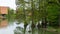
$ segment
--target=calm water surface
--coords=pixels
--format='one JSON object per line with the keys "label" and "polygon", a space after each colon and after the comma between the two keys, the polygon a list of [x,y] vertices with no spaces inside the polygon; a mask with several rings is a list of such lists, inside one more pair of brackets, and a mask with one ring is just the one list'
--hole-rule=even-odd
{"label": "calm water surface", "polygon": [[[15,21],[13,22],[8,22],[8,20],[6,19],[0,19],[0,34],[14,34],[14,31],[17,26]],[[10,23],[11,23],[11,24],[10,25]]]}
{"label": "calm water surface", "polygon": [[[0,19],[0,34],[24,34],[24,23],[21,23],[19,25],[16,24],[17,23],[17,21],[8,21],[7,19]],[[37,28],[34,28],[34,30],[33,31],[31,31],[32,30],[30,26],[31,24],[28,25],[25,32],[25,34],[32,34],[32,32],[33,32],[33,34],[56,34],[56,33],[47,32],[47,33],[46,32],[44,33],[44,30],[39,30],[39,33]],[[29,32],[30,31],[30,32]]]}
{"label": "calm water surface", "polygon": [[[0,22],[1,22],[0,25],[0,34],[14,34],[15,31],[19,32],[18,31],[18,28],[15,27],[20,27],[20,30],[19,31],[21,31],[21,34],[23,33],[24,27],[24,23],[22,23],[18,25],[16,24],[17,22],[16,21],[10,22],[9,23],[7,19],[1,19]],[[29,33],[27,31],[29,30],[29,26],[28,24],[26,31],[27,34]],[[21,30],[22,28],[22,32]],[[10,25],[10,23],[11,23],[11,24]]]}

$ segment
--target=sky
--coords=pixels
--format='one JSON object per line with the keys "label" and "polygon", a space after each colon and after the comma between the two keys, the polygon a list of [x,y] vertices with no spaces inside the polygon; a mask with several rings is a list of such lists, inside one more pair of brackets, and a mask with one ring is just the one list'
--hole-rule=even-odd
{"label": "sky", "polygon": [[0,0],[0,6],[7,6],[15,10],[16,10],[16,7],[15,0]]}

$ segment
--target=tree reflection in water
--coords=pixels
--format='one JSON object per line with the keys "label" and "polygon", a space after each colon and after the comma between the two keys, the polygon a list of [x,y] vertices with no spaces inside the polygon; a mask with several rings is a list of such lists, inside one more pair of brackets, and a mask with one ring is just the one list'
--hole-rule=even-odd
{"label": "tree reflection in water", "polygon": [[15,31],[14,29],[14,34],[22,34],[23,32],[23,28],[22,28],[18,26],[19,27],[16,27]]}
{"label": "tree reflection in water", "polygon": [[[23,26],[24,23],[20,24],[19,23],[19,27],[18,25],[14,31],[14,34],[26,34],[32,34],[32,31],[31,24],[28,24],[26,29],[25,33],[24,32],[24,24]],[[39,30],[36,26],[33,30],[33,34],[58,34],[55,32],[51,32],[45,30],[48,28],[41,28],[41,26]]]}
{"label": "tree reflection in water", "polygon": [[[32,34],[32,28],[31,28],[31,24],[28,24],[26,28],[26,30],[25,33],[24,33],[24,25],[23,25],[25,23],[19,24],[14,31],[15,34]],[[33,32],[34,34],[37,34],[38,31],[36,27],[33,29]],[[23,26],[23,27],[22,27]]]}
{"label": "tree reflection in water", "polygon": [[[24,31],[24,23],[22,23],[18,25],[14,31],[15,34],[29,34],[31,33],[30,23],[26,28],[26,31]],[[24,33],[24,32],[25,32],[26,33]]]}
{"label": "tree reflection in water", "polygon": [[[24,34],[24,23],[21,23],[18,26],[15,21],[13,25],[11,25],[11,27],[9,25],[8,28],[5,28],[4,30],[6,29],[9,29],[10,30],[9,32],[14,30],[14,34]],[[39,33],[39,34],[47,34],[50,33],[50,34],[54,34],[54,33],[57,34],[56,32],[49,32],[47,31],[47,32],[42,32],[45,31],[43,28],[40,27],[40,30],[35,26],[35,28],[33,29],[33,34],[38,34]],[[7,27],[8,24],[8,20],[7,19],[0,19],[0,27],[1,27],[1,24],[3,27]],[[28,24],[26,28],[25,34],[32,34],[31,24]],[[2,25],[2,23],[5,23]],[[11,30],[11,29],[13,29]],[[38,31],[40,31],[38,32]],[[6,24],[7,24],[7,25]],[[4,25],[4,26],[3,25]],[[16,29],[15,29],[16,28]],[[8,33],[9,34],[9,33]]]}

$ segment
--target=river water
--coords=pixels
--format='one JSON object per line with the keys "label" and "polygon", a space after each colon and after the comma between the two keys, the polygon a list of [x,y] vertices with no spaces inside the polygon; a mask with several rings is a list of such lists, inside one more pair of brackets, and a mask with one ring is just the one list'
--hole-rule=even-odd
{"label": "river water", "polygon": [[3,21],[1,18],[0,23],[0,34],[14,34],[14,28],[15,30],[16,26],[14,23],[13,21],[12,24],[9,25],[8,22],[8,20],[4,19]]}
{"label": "river water", "polygon": [[[24,23],[20,23],[19,25],[15,24],[17,23],[17,21],[13,21],[11,22],[10,20],[10,22],[6,19],[0,19],[0,34],[15,34],[16,30],[17,32],[22,34],[23,32],[22,31],[23,31],[24,27]],[[29,29],[29,26],[28,24],[26,31],[30,30]],[[18,29],[19,26],[20,30]],[[18,32],[20,31],[22,32]],[[22,29],[22,30],[21,30],[21,29]]]}
{"label": "river water", "polygon": [[[0,34],[24,34],[24,23],[21,23],[17,25],[17,23],[16,25],[17,21],[8,21],[8,19],[0,19]],[[48,33],[44,32],[44,30],[38,30],[39,29],[35,28],[33,29],[35,30],[31,31],[31,27],[29,26],[32,24],[29,24],[26,29],[25,34],[32,34],[33,31],[33,33],[34,34],[55,34],[57,33],[46,32]],[[39,31],[39,33],[37,32]]]}

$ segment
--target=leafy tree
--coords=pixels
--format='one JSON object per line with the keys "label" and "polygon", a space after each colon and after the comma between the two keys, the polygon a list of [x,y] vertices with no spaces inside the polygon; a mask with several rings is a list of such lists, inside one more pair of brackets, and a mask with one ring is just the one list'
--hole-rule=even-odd
{"label": "leafy tree", "polygon": [[[38,22],[38,28],[40,28],[40,24],[39,24],[41,20],[42,22],[42,27],[46,26],[44,27],[48,26],[47,25],[48,22],[52,27],[53,25],[56,26],[60,23],[59,19],[60,21],[60,9],[59,11],[60,7],[60,3],[59,5],[60,1],[58,0],[26,0],[28,1],[24,0],[17,0],[17,4],[16,2],[17,6],[17,17],[15,17],[19,20],[18,21],[22,22],[27,25],[27,24],[31,22],[29,21],[32,21],[32,27],[36,27],[35,26]],[[33,31],[33,28],[32,29]],[[32,32],[32,34],[33,34],[33,33]]]}
{"label": "leafy tree", "polygon": [[[16,10],[14,10],[9,8],[8,11],[8,15],[7,16],[9,20],[12,18],[12,21],[15,17],[14,11]],[[13,17],[14,17],[14,18],[13,19]]]}

